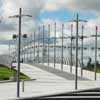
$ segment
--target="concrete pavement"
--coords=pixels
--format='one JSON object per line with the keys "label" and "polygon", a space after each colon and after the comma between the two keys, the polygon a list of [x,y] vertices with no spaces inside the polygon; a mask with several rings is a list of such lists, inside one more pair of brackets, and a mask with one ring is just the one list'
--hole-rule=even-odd
{"label": "concrete pavement", "polygon": [[[22,92],[22,87],[21,85],[20,92],[20,97],[22,98],[29,97],[33,97],[49,95],[57,94],[61,93],[65,93],[75,91],[75,86],[74,86],[75,81],[73,80],[66,79],[57,75],[56,75],[52,73],[50,73],[35,66],[34,66],[27,64],[21,64],[21,72],[22,72],[27,75],[32,79],[37,79],[33,81],[26,81],[25,84],[25,92]],[[16,85],[18,85],[14,82],[10,83],[0,83],[0,100],[12,100],[16,99]],[[88,89],[93,88],[99,88],[100,86],[100,81],[95,81],[85,80],[81,81],[83,80],[78,80],[78,90]],[[22,86],[22,83],[21,84]]]}

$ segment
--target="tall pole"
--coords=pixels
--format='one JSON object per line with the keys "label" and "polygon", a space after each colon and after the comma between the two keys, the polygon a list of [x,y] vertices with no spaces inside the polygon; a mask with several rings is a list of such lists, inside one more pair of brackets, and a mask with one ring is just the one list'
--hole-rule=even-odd
{"label": "tall pole", "polygon": [[18,64],[17,77],[17,97],[20,97],[20,78],[19,80],[20,72],[20,48],[21,42],[20,44],[21,40],[21,13],[22,11],[20,7],[19,12],[19,30],[18,43]]}
{"label": "tall pole", "polygon": [[79,16],[77,12],[77,14],[76,27],[76,62],[75,75],[75,89],[77,89],[77,78],[78,70],[77,72],[78,64],[78,28],[79,20]]}
{"label": "tall pole", "polygon": [[63,34],[64,28],[64,24],[62,24],[62,52],[61,63],[61,70],[63,70]]}
{"label": "tall pole", "polygon": [[43,56],[42,61],[43,59],[42,63],[44,64],[44,24],[43,27]]}
{"label": "tall pole", "polygon": [[[10,39],[9,42],[9,58],[11,62],[11,51],[10,50],[11,48],[10,43]],[[10,65],[10,62],[9,63]]]}
{"label": "tall pole", "polygon": [[72,68],[73,64],[72,57],[72,44],[73,36],[72,38],[73,30],[73,24],[71,24],[71,62],[70,71],[72,74]]}
{"label": "tall pole", "polygon": [[50,23],[48,26],[48,67],[49,65],[49,48],[50,36]]}
{"label": "tall pole", "polygon": [[95,65],[94,69],[95,77],[95,81],[97,78],[96,70],[97,68],[97,35],[98,27],[96,25],[96,29],[95,42]]}
{"label": "tall pole", "polygon": [[56,57],[56,22],[54,25],[55,29],[54,27],[55,30],[54,31],[54,69],[55,69]]}
{"label": "tall pole", "polygon": [[30,62],[32,57],[31,56],[31,49],[32,39],[32,35],[31,33],[30,42]]}
{"label": "tall pole", "polygon": [[31,62],[32,60],[32,33],[31,35]]}
{"label": "tall pole", "polygon": [[26,48],[27,52],[27,63],[28,61],[28,55],[29,57],[28,52],[28,38],[27,40],[27,50]]}
{"label": "tall pole", "polygon": [[34,65],[35,63],[35,31],[34,33]]}
{"label": "tall pole", "polygon": [[25,38],[24,41],[24,64],[25,62],[25,51],[26,53],[25,48]]}
{"label": "tall pole", "polygon": [[82,45],[81,50],[81,78],[83,75],[83,69],[82,71],[83,65],[83,41],[84,37],[83,39],[84,26],[82,24],[82,30],[81,43],[81,47]]}
{"label": "tall pole", "polygon": [[38,64],[39,62],[39,46],[40,36],[39,38],[40,32],[40,28],[39,26],[38,37]]}

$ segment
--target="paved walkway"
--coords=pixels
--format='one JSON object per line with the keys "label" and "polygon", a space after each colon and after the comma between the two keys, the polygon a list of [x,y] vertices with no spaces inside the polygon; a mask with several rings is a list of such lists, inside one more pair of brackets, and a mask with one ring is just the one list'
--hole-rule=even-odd
{"label": "paved walkway", "polygon": [[[95,76],[94,78],[95,73],[91,71],[83,70],[83,79],[86,78],[84,79],[94,80]],[[70,66],[68,65],[63,65],[63,72],[66,72],[70,74]],[[61,64],[55,64],[55,69],[57,70],[61,70]],[[78,67],[78,77],[81,77],[81,69],[82,68]],[[72,74],[75,75],[75,66],[72,66]],[[100,81],[100,73],[97,73],[97,80]],[[50,63],[49,66],[50,67],[54,69],[54,64],[52,63]],[[46,63],[43,65],[48,66],[48,64]]]}
{"label": "paved walkway", "polygon": [[[58,69],[58,66],[55,70],[52,66],[48,67],[45,63],[44,65],[42,64],[34,64],[36,65],[32,64],[33,66],[37,66],[39,68],[48,72],[56,75],[66,79],[69,80],[75,80],[75,75],[72,73],[70,73],[65,70],[66,71],[62,70],[64,71]],[[87,79],[83,77],[83,78],[79,76],[78,75],[78,80],[89,80]]]}
{"label": "paved walkway", "polygon": [[[21,97],[32,97],[48,95],[57,94],[67,92],[75,91],[75,87],[74,85],[75,81],[73,80],[66,79],[62,77],[56,75],[43,70],[35,66],[30,65],[26,64],[22,64],[21,67],[21,72],[22,72],[27,75],[32,79],[37,79],[34,81],[26,81],[25,84],[25,92],[22,92],[22,87],[21,85],[20,91]],[[0,83],[0,100],[14,100],[16,97],[16,83],[14,82],[12,83]],[[96,88],[100,87],[100,81],[96,81],[82,80],[84,81],[79,80],[78,83],[78,90],[85,89]],[[22,86],[22,83],[21,84]]]}

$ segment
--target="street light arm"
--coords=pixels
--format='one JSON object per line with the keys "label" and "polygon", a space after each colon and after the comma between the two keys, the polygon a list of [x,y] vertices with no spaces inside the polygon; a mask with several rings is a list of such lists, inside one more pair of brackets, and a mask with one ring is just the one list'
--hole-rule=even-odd
{"label": "street light arm", "polygon": [[[78,21],[81,22],[89,22],[86,20],[79,19]],[[70,20],[67,22],[78,22],[76,21],[78,20]]]}
{"label": "street light arm", "polygon": [[[7,17],[9,18],[18,18],[19,16],[20,15],[16,15],[12,16]],[[24,16],[28,17],[32,17],[32,15],[21,15],[21,17],[26,17]]]}
{"label": "street light arm", "polygon": [[33,17],[32,15],[23,15],[21,16]]}
{"label": "street light arm", "polygon": [[19,17],[19,15],[16,15],[12,16],[7,17],[9,18],[15,18]]}
{"label": "street light arm", "polygon": [[[89,37],[96,37],[96,35],[92,35]],[[97,37],[100,37],[100,35],[97,35]]]}

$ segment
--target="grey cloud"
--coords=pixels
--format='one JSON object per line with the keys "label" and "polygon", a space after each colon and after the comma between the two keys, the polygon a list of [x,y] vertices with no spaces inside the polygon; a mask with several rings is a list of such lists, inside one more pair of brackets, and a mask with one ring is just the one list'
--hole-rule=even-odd
{"label": "grey cloud", "polygon": [[0,25],[0,32],[6,32],[11,31],[15,31],[16,29],[14,25],[10,23],[1,22]]}
{"label": "grey cloud", "polygon": [[[90,10],[99,11],[100,9],[100,0],[73,0],[74,1],[74,5],[76,9],[77,8],[81,10],[81,9],[84,10]],[[71,1],[72,1],[72,0],[71,0]]]}

